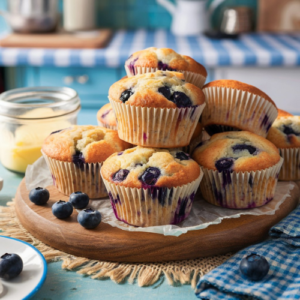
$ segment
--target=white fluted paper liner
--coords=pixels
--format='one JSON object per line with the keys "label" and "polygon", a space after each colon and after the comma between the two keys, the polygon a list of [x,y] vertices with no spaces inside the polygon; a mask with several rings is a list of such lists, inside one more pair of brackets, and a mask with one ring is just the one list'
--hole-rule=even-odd
{"label": "white fluted paper liner", "polygon": [[195,195],[199,187],[200,182],[204,174],[201,172],[200,176],[194,181],[188,184],[182,186],[170,188],[162,188],[150,187],[146,189],[142,188],[131,188],[118,185],[103,179],[110,198],[111,204],[117,219],[131,225],[144,227],[165,225],[172,224],[176,224],[181,222],[188,217],[192,206]]}
{"label": "white fluted paper liner", "polygon": [[201,143],[202,139],[202,137],[203,133],[201,131],[200,135],[193,139],[191,141],[189,145],[182,148],[182,150],[190,155],[192,155],[193,152],[199,143]]}
{"label": "white fluted paper liner", "polygon": [[106,128],[113,130],[116,130],[117,132],[117,126],[111,126],[103,123],[98,120],[97,119],[98,125],[98,126]]}
{"label": "white fluted paper liner", "polygon": [[203,90],[206,97],[207,105],[202,115],[202,121],[203,126],[214,125],[232,126],[242,130],[250,131],[261,136],[266,137],[268,132],[278,113],[276,107],[271,102],[266,100],[262,97],[253,94],[249,92],[223,87],[208,87]]}
{"label": "white fluted paper liner", "polygon": [[280,161],[274,166],[264,170],[247,172],[232,172],[225,173],[214,170],[207,169],[202,166],[204,172],[204,176],[200,186],[203,197],[211,204],[227,208],[238,209],[244,209],[258,207],[265,205],[274,199],[276,186],[280,170],[284,160],[280,157]]}
{"label": "white fluted paper liner", "polygon": [[[188,71],[178,70],[175,72],[183,73],[185,78],[186,82],[193,84],[198,87],[201,88],[204,86],[206,79],[206,77],[201,74]],[[160,70],[157,68],[143,67],[135,66],[134,69],[134,75],[131,69],[126,65],[125,66],[125,70],[128,77],[132,77],[136,75],[144,74],[149,73],[153,73]]]}
{"label": "white fluted paper liner", "polygon": [[200,116],[206,104],[204,103],[198,106],[183,108],[153,108],[133,106],[111,100],[110,101],[118,121],[118,132],[120,139],[132,144],[147,147],[153,147],[172,148],[185,146],[189,144]]}
{"label": "white fluted paper liner", "polygon": [[[197,194],[194,201],[189,217],[182,222],[176,225],[169,225],[145,227],[137,227],[131,226],[123,222],[117,220],[114,214],[109,198],[105,198],[93,201],[92,199],[89,204],[90,207],[101,212],[103,222],[126,231],[137,232],[146,232],[160,234],[168,236],[179,236],[188,232],[188,231],[199,230],[206,228],[211,225],[220,224],[224,219],[233,218],[238,218],[242,215],[274,215],[280,206],[289,196],[295,185],[294,183],[288,182],[278,182],[274,199],[269,203],[259,208],[238,210],[232,209],[226,209],[212,205],[205,201],[201,196]],[[28,191],[36,187],[43,187],[45,188],[52,185],[52,181],[51,174],[44,158],[40,157],[34,164],[27,167],[25,178],[26,187]]]}
{"label": "white fluted paper liner", "polygon": [[289,180],[296,181],[300,180],[300,148],[296,148],[284,149],[280,148],[279,151],[281,156],[284,160],[284,162],[279,175],[279,180],[283,180],[287,181]]}
{"label": "white fluted paper liner", "polygon": [[79,191],[86,193],[91,199],[106,197],[107,193],[100,174],[102,163],[83,163],[83,169],[78,168],[73,162],[65,162],[53,159],[48,156],[42,151],[44,157],[52,175],[53,183],[59,191],[68,196],[74,192]]}

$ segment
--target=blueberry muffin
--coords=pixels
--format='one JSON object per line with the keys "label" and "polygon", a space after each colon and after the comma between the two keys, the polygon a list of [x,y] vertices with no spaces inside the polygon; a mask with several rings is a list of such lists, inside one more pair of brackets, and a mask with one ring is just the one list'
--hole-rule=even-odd
{"label": "blueberry muffin", "polygon": [[283,160],[279,155],[278,150],[273,144],[264,138],[250,132],[242,131],[237,132],[226,132],[217,134],[213,136],[194,151],[193,157],[200,165],[204,172],[204,177],[201,183],[201,191],[206,201],[215,205],[235,209],[243,209],[259,207],[264,205],[271,201],[274,197],[278,177]]}
{"label": "blueberry muffin", "polygon": [[98,125],[102,127],[109,128],[107,129],[117,130],[117,125],[115,115],[113,111],[112,107],[110,103],[107,103],[98,111],[97,116]]}
{"label": "blueberry muffin", "polygon": [[207,84],[203,87],[203,91],[206,97],[207,106],[203,112],[202,119],[202,123],[209,136],[220,132],[241,130],[250,131],[261,136],[266,137],[268,132],[277,116],[277,107],[270,97],[256,87],[234,80],[217,80]]}
{"label": "blueberry muffin", "polygon": [[144,74],[122,79],[112,85],[109,90],[109,98],[116,116],[118,124],[118,132],[121,139],[135,145],[150,147],[155,147],[170,148],[187,146],[190,142],[192,136],[205,104],[205,98],[202,90],[192,84],[186,82],[182,73],[165,71],[158,71],[154,73]]}
{"label": "blueberry muffin", "polygon": [[81,191],[88,194],[91,199],[108,196],[100,175],[101,164],[113,153],[122,151],[129,147],[127,143],[119,139],[117,131],[112,130],[101,127],[88,125],[86,126],[75,126],[59,131],[54,132],[46,138],[42,147],[42,152],[45,158],[49,168],[52,174],[53,182],[59,191],[67,195],[77,191]]}
{"label": "blueberry muffin", "polygon": [[116,218],[131,225],[144,227],[171,224],[176,224],[187,218],[190,212],[195,195],[202,177],[202,173],[198,164],[185,153],[179,150],[170,150],[136,147],[112,155],[105,161],[101,169],[101,174],[107,189]]}
{"label": "blueberry muffin", "polygon": [[279,114],[279,115],[273,124],[268,134],[267,139],[273,143],[279,150],[280,154],[284,159],[283,166],[279,175],[279,180],[300,180],[300,120],[300,116],[294,116],[286,112],[282,111]]}
{"label": "blueberry muffin", "polygon": [[168,48],[158,48],[152,47],[134,53],[129,57],[125,63],[125,69],[128,77],[134,76],[140,74],[155,72],[158,70],[167,71],[175,71],[183,73],[187,82],[192,83],[202,89],[207,77],[207,72],[203,65],[197,62],[189,56],[181,55],[177,53],[173,50]]}

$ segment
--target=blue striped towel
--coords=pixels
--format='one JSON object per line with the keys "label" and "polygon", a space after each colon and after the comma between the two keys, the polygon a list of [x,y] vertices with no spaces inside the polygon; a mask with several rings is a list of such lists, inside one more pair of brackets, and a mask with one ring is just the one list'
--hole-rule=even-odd
{"label": "blue striped towel", "polygon": [[[223,264],[202,277],[198,283],[196,291],[196,296],[201,299],[206,300],[231,300],[248,299],[271,300],[296,299],[300,299],[300,206],[279,223],[271,228],[269,234],[271,238],[265,242],[251,246],[239,252]],[[258,282],[254,282],[246,279],[239,271],[239,266],[241,259],[252,253],[256,253],[265,257],[268,261],[270,265],[270,270],[264,279]]]}

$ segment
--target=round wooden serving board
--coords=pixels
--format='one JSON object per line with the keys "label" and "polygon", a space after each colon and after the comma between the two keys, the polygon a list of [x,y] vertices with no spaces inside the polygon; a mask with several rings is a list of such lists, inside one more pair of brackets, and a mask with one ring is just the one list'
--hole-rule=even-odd
{"label": "round wooden serving board", "polygon": [[261,241],[266,238],[269,229],[287,215],[297,206],[299,197],[299,188],[295,185],[290,197],[288,197],[274,215],[252,216],[246,215],[236,219],[226,219],[217,225],[212,225],[205,229],[189,232],[178,237],[142,232],[131,232],[122,230],[103,223],[93,230],[87,230],[77,223],[77,213],[75,209],[72,216],[66,220],[60,220],[53,216],[51,207],[57,200],[67,200],[68,197],[60,193],[52,186],[48,188],[51,196],[46,206],[37,206],[30,202],[24,178],[18,189],[15,200],[16,213],[21,223],[33,236],[56,249],[78,256],[105,261],[120,262],[154,262],[191,259],[236,251],[247,246]]}

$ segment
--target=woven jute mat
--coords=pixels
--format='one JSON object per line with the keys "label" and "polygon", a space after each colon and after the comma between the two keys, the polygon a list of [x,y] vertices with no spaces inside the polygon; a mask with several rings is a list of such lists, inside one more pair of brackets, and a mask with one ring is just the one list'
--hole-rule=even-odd
{"label": "woven jute mat", "polygon": [[199,278],[221,264],[226,260],[231,257],[232,254],[221,255],[191,260],[174,261],[159,263],[147,263],[143,264],[139,263],[120,263],[92,260],[82,257],[77,257],[55,249],[43,243],[30,234],[20,223],[16,215],[14,206],[14,202],[8,202],[6,207],[0,206],[0,234],[2,235],[22,240],[31,244],[37,248],[43,255],[47,262],[62,261],[62,269],[71,270],[83,275],[89,276],[93,279],[109,278],[116,283],[121,283],[127,280],[130,284],[136,282],[141,287],[154,285],[164,275],[170,285],[184,284],[188,284],[195,288]]}

